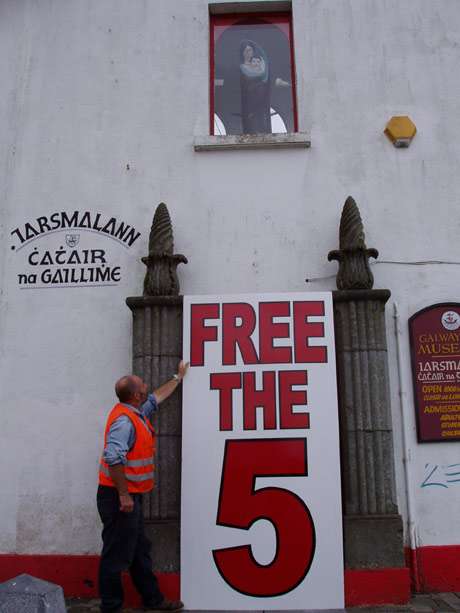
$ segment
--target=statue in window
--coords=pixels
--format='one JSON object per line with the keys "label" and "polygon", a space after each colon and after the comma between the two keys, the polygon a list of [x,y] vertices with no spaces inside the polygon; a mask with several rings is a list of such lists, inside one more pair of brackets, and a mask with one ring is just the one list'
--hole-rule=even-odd
{"label": "statue in window", "polygon": [[[242,128],[244,134],[272,133],[271,118],[272,111],[270,102],[271,80],[269,60],[263,48],[253,41],[246,39],[240,43],[240,72]],[[273,85],[277,87],[290,87],[289,83],[277,77]]]}
{"label": "statue in window", "polygon": [[240,45],[240,70],[242,126],[244,134],[271,133],[270,100],[270,94],[269,61],[263,49],[255,42],[248,40],[243,40]]}

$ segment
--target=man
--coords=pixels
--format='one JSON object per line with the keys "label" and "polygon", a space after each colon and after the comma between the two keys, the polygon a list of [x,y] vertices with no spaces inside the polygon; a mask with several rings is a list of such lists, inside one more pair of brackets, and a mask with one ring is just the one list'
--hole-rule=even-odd
{"label": "man", "polygon": [[171,379],[148,396],[147,386],[138,376],[127,375],[116,381],[115,392],[120,402],[113,407],[107,421],[104,439],[104,448],[100,464],[97,506],[103,525],[102,537],[103,543],[99,574],[99,587],[101,599],[101,613],[117,613],[122,610],[123,596],[121,572],[128,569],[134,584],[142,598],[145,610],[158,611],[177,611],[183,608],[183,602],[166,600],[161,592],[156,578],[153,573],[150,552],[151,542],[145,537],[142,507],[142,495],[154,489],[153,462],[155,439],[153,428],[150,423],[150,417],[160,403],[173,393],[187,372],[189,365],[181,361],[177,373]]}

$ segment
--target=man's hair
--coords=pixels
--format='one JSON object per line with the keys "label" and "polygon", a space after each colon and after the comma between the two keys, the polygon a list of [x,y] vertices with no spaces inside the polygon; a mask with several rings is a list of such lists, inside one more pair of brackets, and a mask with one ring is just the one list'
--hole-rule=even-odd
{"label": "man's hair", "polygon": [[139,384],[137,380],[131,375],[126,375],[118,380],[115,385],[115,392],[120,402],[128,402],[132,399],[134,395],[139,389]]}

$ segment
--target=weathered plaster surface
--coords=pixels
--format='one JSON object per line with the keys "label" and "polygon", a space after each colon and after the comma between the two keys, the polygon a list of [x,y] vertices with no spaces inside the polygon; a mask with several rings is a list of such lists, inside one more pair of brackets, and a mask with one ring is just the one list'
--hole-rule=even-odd
{"label": "weathered plaster surface", "polygon": [[[327,252],[338,247],[338,223],[343,204],[349,193],[357,200],[365,225],[368,245],[379,248],[381,261],[460,260],[458,249],[460,183],[459,114],[460,15],[457,0],[335,0],[293,0],[300,131],[310,135],[313,145],[309,151],[235,151],[229,155],[194,153],[193,141],[208,130],[208,4],[203,0],[159,0],[155,2],[111,0],[37,3],[30,0],[12,0],[0,3],[0,130],[3,146],[0,150],[0,289],[0,392],[3,409],[0,452],[1,506],[0,551],[84,553],[99,550],[99,527],[94,501],[100,445],[105,416],[113,401],[113,381],[130,368],[131,324],[124,297],[141,293],[144,268],[138,259],[147,253],[147,239],[154,208],[161,200],[167,203],[174,223],[176,250],[189,256],[189,265],[180,271],[182,292],[189,293],[333,289],[336,264],[327,262]],[[95,210],[127,219],[145,232],[141,240],[120,256],[128,273],[117,288],[22,291],[17,287],[18,255],[10,250],[9,232],[23,222],[54,210]],[[426,463],[445,464],[460,462],[459,443],[416,445],[407,333],[403,328],[403,377],[411,453],[411,482],[420,545],[458,543],[460,488],[420,488]],[[380,263],[373,266],[376,288],[390,288],[404,323],[413,312],[431,303],[458,298],[459,266],[443,264],[414,266]],[[387,315],[399,504],[405,508],[395,349],[390,311]],[[396,150],[382,132],[389,117],[408,114],[419,130],[409,150]]]}

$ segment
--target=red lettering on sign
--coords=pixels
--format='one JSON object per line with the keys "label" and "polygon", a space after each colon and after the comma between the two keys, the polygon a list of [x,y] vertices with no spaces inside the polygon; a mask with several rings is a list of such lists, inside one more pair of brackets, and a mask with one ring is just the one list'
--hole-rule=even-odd
{"label": "red lettering on sign", "polygon": [[293,413],[293,406],[298,405],[307,405],[307,394],[306,390],[292,390],[293,385],[307,385],[308,379],[307,371],[280,371],[278,375],[279,387],[279,393],[280,429],[302,429],[310,427],[309,417],[309,413],[304,412],[298,413]]}
{"label": "red lettering on sign", "polygon": [[256,520],[265,519],[271,522],[275,530],[277,542],[275,556],[268,565],[260,565],[254,557],[250,545],[246,545],[214,550],[213,555],[216,566],[223,579],[236,591],[253,597],[271,597],[283,595],[295,589],[304,579],[310,568],[315,553],[315,528],[309,509],[301,498],[292,492],[283,488],[273,487],[255,489],[257,477],[270,476],[307,476],[307,459],[306,438],[292,439],[231,440],[226,441],[216,525],[248,530]]}
{"label": "red lettering on sign", "polygon": [[[258,358],[251,336],[254,331],[256,324],[256,314],[252,306],[246,303],[229,303],[223,304],[222,315],[223,334],[222,343],[223,350],[222,363],[225,365],[236,365],[236,347],[238,346],[244,364],[254,364],[258,363]],[[238,324],[239,319],[241,323]]]}
{"label": "red lettering on sign", "polygon": [[190,362],[191,366],[204,366],[204,343],[207,341],[217,341],[217,326],[204,326],[205,319],[218,319],[220,311],[219,304],[191,304],[191,335]]}
{"label": "red lettering on sign", "polygon": [[259,407],[263,408],[263,418],[264,430],[276,429],[276,383],[275,372],[263,372],[263,382],[261,390],[256,390],[255,385],[255,372],[247,372],[243,374],[243,409],[244,415],[243,422],[245,430],[256,430],[256,409]]}
{"label": "red lettering on sign", "polygon": [[274,346],[274,339],[283,338],[289,338],[290,332],[290,327],[288,322],[273,322],[274,317],[290,316],[290,302],[266,302],[259,304],[259,354],[260,362],[264,364],[284,364],[292,362],[292,352],[291,347],[279,347]]}
{"label": "red lettering on sign", "polygon": [[[252,371],[242,373],[238,372],[214,373],[210,375],[210,390],[219,390],[219,408],[220,430],[224,431],[233,430],[233,390],[243,389],[243,430],[257,430],[257,408],[263,408],[263,430],[275,430],[277,426],[276,412],[279,411],[279,424],[281,429],[304,429],[310,427],[309,412],[294,412],[293,407],[307,406],[307,390],[294,390],[293,386],[306,386],[308,382],[308,374],[306,370],[287,371],[262,371],[262,389],[256,389],[256,373]],[[276,392],[276,378],[278,378],[278,399]]]}
{"label": "red lettering on sign", "polygon": [[[324,322],[309,322],[309,316],[324,316],[324,301],[298,301],[293,303],[292,320],[284,322],[274,322],[275,317],[289,317],[291,313],[291,302],[264,302],[259,304],[258,321],[254,308],[249,303],[223,303],[222,308],[222,365],[236,365],[238,348],[244,364],[327,363],[327,347],[323,345],[310,345],[310,338],[324,338]],[[192,304],[191,309],[191,366],[204,366],[205,342],[214,342],[218,340],[218,329],[216,325],[205,325],[206,319],[220,319],[220,304]],[[252,338],[257,325],[259,342],[257,351]],[[288,346],[282,346],[275,342],[281,339],[288,339]]]}
{"label": "red lettering on sign", "polygon": [[233,430],[233,389],[241,389],[241,373],[215,373],[210,375],[210,390],[219,390],[219,415],[220,431]]}
{"label": "red lettering on sign", "polygon": [[309,337],[324,337],[324,324],[321,322],[308,322],[308,316],[324,316],[324,301],[303,301],[301,302],[294,302],[294,337],[295,363],[327,363],[327,347],[323,346],[312,346],[308,344]]}

